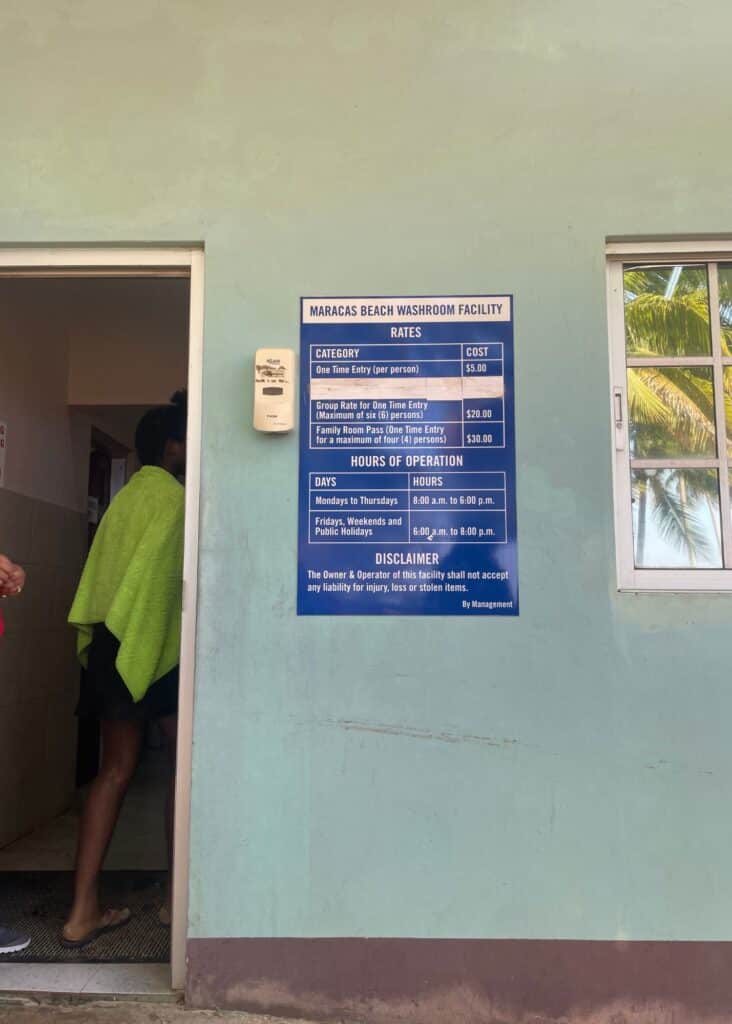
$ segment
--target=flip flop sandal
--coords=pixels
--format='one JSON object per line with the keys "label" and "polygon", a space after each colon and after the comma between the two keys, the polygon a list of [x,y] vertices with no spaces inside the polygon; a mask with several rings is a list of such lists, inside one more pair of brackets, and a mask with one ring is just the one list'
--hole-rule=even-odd
{"label": "flip flop sandal", "polygon": [[59,941],[64,948],[78,950],[87,946],[105,934],[112,932],[128,925],[132,919],[132,915],[128,908],[122,912],[122,919],[106,925],[101,926],[89,933],[81,939],[75,940],[68,939],[64,937],[63,932],[59,937]]}

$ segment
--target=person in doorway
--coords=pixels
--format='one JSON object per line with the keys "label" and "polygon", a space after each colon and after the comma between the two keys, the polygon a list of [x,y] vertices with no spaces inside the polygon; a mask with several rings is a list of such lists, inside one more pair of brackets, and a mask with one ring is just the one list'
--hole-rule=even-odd
{"label": "person in doorway", "polygon": [[[137,427],[135,443],[141,467],[113,500],[96,533],[69,616],[69,621],[78,631],[78,653],[86,669],[77,715],[98,717],[101,723],[102,751],[100,771],[92,785],[81,818],[77,850],[73,903],[59,940],[68,948],[81,948],[106,933],[129,923],[130,909],[101,909],[98,891],[99,875],[127,788],[134,774],[147,722],[156,720],[165,739],[172,767],[166,822],[171,849],[181,621],[184,523],[184,490],[179,480],[185,475],[186,392],[177,392],[169,405],[147,411]],[[170,924],[169,906],[161,908],[160,923]]]}
{"label": "person in doorway", "polygon": [[[18,597],[22,592],[26,578],[25,572],[22,567],[12,562],[6,555],[0,554],[0,598]],[[20,933],[0,923],[0,954],[11,954],[21,952],[30,945],[31,939],[27,934]],[[4,632],[2,613],[0,611],[0,638]]]}

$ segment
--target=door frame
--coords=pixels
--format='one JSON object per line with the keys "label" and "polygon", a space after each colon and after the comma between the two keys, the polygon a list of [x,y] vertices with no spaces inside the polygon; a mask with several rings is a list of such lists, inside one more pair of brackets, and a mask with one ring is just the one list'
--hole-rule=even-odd
{"label": "door frame", "polygon": [[204,286],[204,245],[185,244],[160,246],[16,245],[0,247],[0,276],[27,277],[153,277],[186,276],[190,284],[189,319],[187,462],[186,471],[183,594],[174,840],[174,859],[172,884],[171,983],[173,990],[185,987],[188,916],[190,828],[190,809],[197,608],[201,461]]}

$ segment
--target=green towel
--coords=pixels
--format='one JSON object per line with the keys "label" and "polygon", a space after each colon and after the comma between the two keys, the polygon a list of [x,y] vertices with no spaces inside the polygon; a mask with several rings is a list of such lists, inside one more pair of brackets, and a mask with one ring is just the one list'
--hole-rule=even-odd
{"label": "green towel", "polygon": [[179,663],[182,601],[182,575],[184,528],[184,489],[172,475],[159,467],[145,466],[135,474],[115,498],[103,517],[89,554],[68,620],[78,631],[78,655],[85,666],[95,624],[104,622],[121,644],[115,665],[136,703],[140,701],[151,685]]}

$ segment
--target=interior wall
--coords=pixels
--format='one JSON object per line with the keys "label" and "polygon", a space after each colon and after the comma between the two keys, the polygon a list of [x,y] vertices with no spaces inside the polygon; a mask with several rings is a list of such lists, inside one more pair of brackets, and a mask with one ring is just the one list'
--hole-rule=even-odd
{"label": "interior wall", "polygon": [[59,310],[60,283],[2,279],[0,283],[0,418],[9,424],[5,487],[0,488],[0,550],[25,567],[28,581],[22,595],[2,603],[7,632],[0,642],[0,845],[4,845],[65,810],[73,797],[77,731],[73,712],[78,693],[79,675],[73,635],[65,622],[83,562],[86,539],[86,506],[90,429],[89,420],[70,412],[67,405],[68,337]]}
{"label": "interior wall", "polygon": [[187,378],[188,310],[189,281],[181,278],[113,278],[109,279],[77,279],[68,282],[63,295],[64,313],[69,323],[69,404],[77,406],[149,406],[166,403],[175,390],[185,386]]}
{"label": "interior wall", "polygon": [[65,317],[62,313],[63,281],[2,278],[0,282],[0,419],[8,423],[8,434],[5,470],[5,489],[82,513],[86,511],[87,463],[90,426],[82,417],[71,415],[68,408],[69,339]]}

